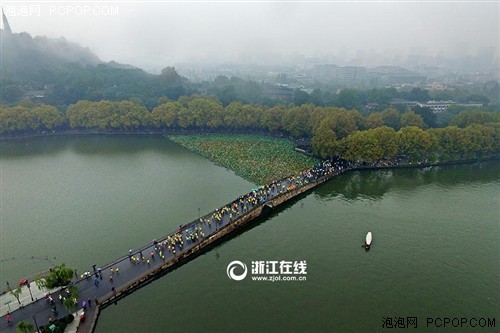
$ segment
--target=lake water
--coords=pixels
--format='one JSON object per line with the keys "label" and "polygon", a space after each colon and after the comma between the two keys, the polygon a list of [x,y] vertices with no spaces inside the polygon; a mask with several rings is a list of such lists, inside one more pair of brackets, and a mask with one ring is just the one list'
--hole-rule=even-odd
{"label": "lake water", "polygon": [[[196,332],[219,331],[274,332],[387,331],[382,326],[383,317],[417,317],[418,328],[425,328],[427,317],[500,318],[500,170],[498,161],[476,164],[418,169],[351,172],[337,178],[279,209],[255,225],[102,312],[96,332]],[[198,207],[203,214],[252,189],[255,185],[162,137],[55,137],[1,143],[1,166],[0,281],[16,281],[56,263],[64,262],[82,272],[95,263],[106,263],[198,217]],[[307,261],[307,281],[258,282],[247,278],[242,281],[231,281],[226,274],[227,264],[237,259],[251,267],[251,261]],[[368,253],[360,247],[368,230],[375,236],[372,248]]]}

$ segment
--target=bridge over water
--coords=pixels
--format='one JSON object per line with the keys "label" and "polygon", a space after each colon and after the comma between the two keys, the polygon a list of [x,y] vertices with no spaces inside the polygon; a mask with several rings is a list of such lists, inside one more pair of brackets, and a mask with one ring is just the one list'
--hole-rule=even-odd
{"label": "bridge over water", "polygon": [[[80,323],[79,332],[92,332],[98,319],[99,311],[166,273],[201,254],[223,238],[237,231],[257,218],[266,214],[278,206],[319,185],[333,177],[357,167],[347,162],[343,161],[333,163],[325,162],[298,175],[286,178],[258,188],[211,212],[190,223],[181,226],[176,230],[107,264],[90,268],[88,276],[83,276],[72,283],[78,287],[79,298],[77,308],[79,315],[82,311],[82,302],[86,301],[91,304],[85,308],[86,319]],[[46,325],[49,321],[49,315],[54,319],[62,317],[68,312],[59,300],[59,295],[68,297],[64,288],[52,293],[59,317],[54,316],[49,302],[42,298],[12,312],[12,324],[8,325],[5,316],[1,318],[0,327],[1,332],[16,332],[16,323],[22,320],[41,326]]]}

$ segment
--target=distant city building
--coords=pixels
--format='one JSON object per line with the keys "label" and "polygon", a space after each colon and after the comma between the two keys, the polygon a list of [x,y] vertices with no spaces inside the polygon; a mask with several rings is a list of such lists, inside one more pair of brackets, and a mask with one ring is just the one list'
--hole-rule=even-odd
{"label": "distant city building", "polygon": [[366,79],[378,79],[384,82],[392,84],[409,84],[426,81],[427,77],[423,75],[417,74],[404,68],[397,66],[378,66],[380,67],[371,68],[366,71]]}
{"label": "distant city building", "polygon": [[348,66],[342,67],[330,64],[323,64],[321,65],[316,65],[313,67],[312,74],[314,77],[321,78],[326,78],[341,81],[349,81],[360,80],[364,79],[366,71],[366,67],[352,66]]}
{"label": "distant city building", "polygon": [[480,108],[484,105],[481,103],[469,102],[471,103],[458,103],[454,101],[450,100],[446,101],[429,101],[425,103],[414,101],[410,101],[402,99],[393,99],[390,103],[391,106],[401,105],[405,105],[409,108],[420,107],[426,107],[431,109],[434,113],[438,113],[446,111],[450,106],[476,107]]}
{"label": "distant city building", "polygon": [[424,82],[427,78],[425,75],[418,74],[401,67],[395,66],[381,66],[372,68],[368,68],[361,66],[338,66],[331,64],[323,64],[319,65],[315,65],[310,72],[313,77],[319,79],[328,79],[345,83],[368,80],[377,82],[378,81],[387,84],[395,85],[400,84],[412,84]]}
{"label": "distant city building", "polygon": [[454,105],[458,106],[471,107],[481,107],[484,105],[481,103],[457,103],[453,101],[449,100],[450,101],[429,101],[425,103],[417,103],[418,106],[423,107],[427,107],[431,109],[434,113],[438,113],[446,111],[449,107],[450,106]]}
{"label": "distant city building", "polygon": [[324,64],[320,65],[314,65],[312,73],[314,77],[319,77],[336,79],[337,78],[338,66],[330,64]]}
{"label": "distant city building", "polygon": [[337,73],[337,79],[341,81],[347,81],[360,80],[365,78],[366,71],[366,67],[351,66],[347,66],[345,67],[339,67]]}

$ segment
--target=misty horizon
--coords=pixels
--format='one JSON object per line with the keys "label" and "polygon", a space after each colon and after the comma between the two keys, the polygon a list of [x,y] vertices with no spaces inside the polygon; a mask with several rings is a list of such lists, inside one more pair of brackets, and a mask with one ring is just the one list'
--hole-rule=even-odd
{"label": "misty horizon", "polygon": [[104,61],[115,61],[154,70],[171,65],[186,63],[249,63],[283,65],[300,62],[305,58],[317,58],[324,62],[339,64],[386,65],[402,63],[410,56],[455,58],[467,56],[489,57],[498,65],[499,17],[500,3],[367,3],[278,3],[167,3],[98,3],[72,2],[68,4],[48,3],[3,1],[3,7],[14,33],[25,32],[35,36],[61,37],[89,48]]}

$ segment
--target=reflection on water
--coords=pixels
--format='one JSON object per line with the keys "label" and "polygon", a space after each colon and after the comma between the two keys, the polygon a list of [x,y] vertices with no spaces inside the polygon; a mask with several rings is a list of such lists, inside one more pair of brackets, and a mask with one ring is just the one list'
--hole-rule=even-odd
{"label": "reflection on water", "polygon": [[500,180],[500,170],[498,161],[489,161],[470,164],[408,169],[383,169],[375,171],[357,171],[349,172],[327,183],[314,191],[315,197],[321,200],[329,201],[333,199],[354,200],[364,199],[373,200],[380,200],[387,193],[393,190],[402,191],[411,191],[421,186],[431,184],[435,184],[439,186],[456,186],[471,183],[488,183]]}
{"label": "reflection on water", "polygon": [[[98,135],[93,136],[77,136],[53,137],[31,138],[18,140],[0,141],[1,154],[3,158],[27,157],[40,155],[57,154],[69,149],[78,154],[99,156],[100,155],[108,155],[112,156],[136,154],[146,151],[150,151],[162,153],[167,153],[171,155],[186,154],[186,150],[162,136],[134,136],[133,140],[129,140],[129,144],[124,144],[124,139],[131,136],[121,135],[112,135],[108,136]],[[163,144],[152,144],[152,141],[157,141]]]}

